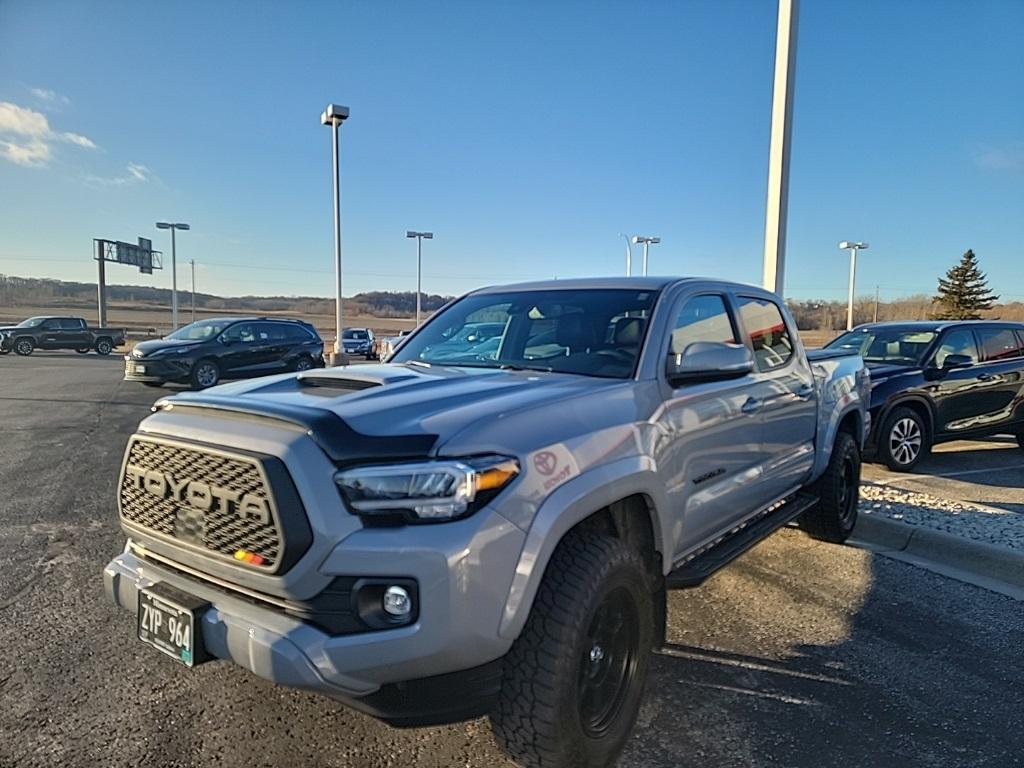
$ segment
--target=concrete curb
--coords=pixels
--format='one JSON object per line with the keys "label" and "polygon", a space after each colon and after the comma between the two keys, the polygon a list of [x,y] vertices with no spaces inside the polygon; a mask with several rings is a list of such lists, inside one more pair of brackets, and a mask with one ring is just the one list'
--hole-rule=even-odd
{"label": "concrete curb", "polygon": [[879,516],[860,514],[850,543],[862,543],[874,551],[980,586],[1024,600],[1024,553],[982,542],[975,541],[949,533],[911,525]]}

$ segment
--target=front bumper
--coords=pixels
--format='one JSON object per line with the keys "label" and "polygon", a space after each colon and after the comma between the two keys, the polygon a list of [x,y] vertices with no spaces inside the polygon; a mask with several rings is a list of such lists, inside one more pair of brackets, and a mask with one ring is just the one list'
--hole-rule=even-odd
{"label": "front bumper", "polygon": [[409,626],[336,635],[286,613],[269,594],[264,601],[250,591],[214,583],[202,574],[165,565],[132,544],[104,569],[105,592],[114,603],[135,614],[139,591],[160,582],[211,603],[199,622],[205,647],[212,657],[231,661],[272,682],[321,693],[396,725],[423,725],[467,719],[485,713],[500,682],[500,662],[512,641],[498,637],[501,616],[524,538],[521,531],[492,510],[484,509],[468,519],[444,525],[358,530],[335,548],[317,570],[322,574],[413,578],[419,586],[419,619]]}
{"label": "front bumper", "polygon": [[152,382],[185,381],[190,375],[193,363],[192,358],[138,358],[128,355],[125,359],[125,369],[124,380],[129,381]]}

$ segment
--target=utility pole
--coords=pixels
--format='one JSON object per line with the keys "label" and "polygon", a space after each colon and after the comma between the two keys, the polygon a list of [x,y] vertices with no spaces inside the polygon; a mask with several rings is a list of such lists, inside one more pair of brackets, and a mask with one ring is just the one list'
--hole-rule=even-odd
{"label": "utility pole", "polygon": [[786,229],[788,202],[791,128],[795,83],[799,0],[779,0],[769,159],[763,275],[763,287],[782,296],[784,287]]}
{"label": "utility pole", "polygon": [[195,314],[196,302],[195,275],[195,261],[190,259],[191,275],[191,321],[193,324],[196,320]]}
{"label": "utility pole", "polygon": [[879,296],[880,287],[876,283],[876,288],[875,297],[873,317],[873,322],[878,322]]}

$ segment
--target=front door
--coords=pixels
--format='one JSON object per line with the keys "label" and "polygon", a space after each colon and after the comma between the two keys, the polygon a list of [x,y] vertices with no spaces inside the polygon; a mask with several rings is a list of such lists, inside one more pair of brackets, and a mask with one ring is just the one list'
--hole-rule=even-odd
{"label": "front door", "polygon": [[[749,406],[750,375],[732,380],[685,384],[672,388],[657,419],[662,444],[656,455],[665,472],[666,491],[672,508],[680,518],[682,529],[676,558],[728,530],[736,521],[753,512],[759,504],[756,483],[761,454],[759,443],[759,414]],[[706,293],[682,299],[675,313],[676,321],[665,354],[684,354],[687,346],[698,341],[737,343],[736,325],[723,294]]]}
{"label": "front door", "polygon": [[[933,358],[933,365],[938,371],[934,380],[927,386],[935,402],[936,412],[935,432],[945,436],[960,434],[973,428],[983,411],[977,396],[979,394],[980,357],[974,333],[970,328],[956,328],[946,331],[940,341]],[[970,362],[967,366],[949,369],[945,368],[946,360],[951,355],[965,356]]]}

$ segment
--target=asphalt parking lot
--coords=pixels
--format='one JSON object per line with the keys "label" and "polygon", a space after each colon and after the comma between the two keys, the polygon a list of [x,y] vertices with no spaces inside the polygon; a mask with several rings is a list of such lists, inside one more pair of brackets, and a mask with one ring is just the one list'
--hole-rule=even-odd
{"label": "asphalt parking lot", "polygon": [[[133,618],[107,605],[102,593],[102,567],[123,545],[113,504],[124,441],[161,392],[120,380],[120,359],[45,352],[28,358],[0,357],[0,648],[0,766],[353,766],[498,767],[508,765],[493,743],[486,720],[430,729],[394,730],[321,697],[275,687],[225,663],[212,663],[187,671],[135,641]],[[699,589],[670,594],[669,645],[657,655],[637,730],[621,765],[648,768],[887,766],[1009,766],[1023,764],[1024,737],[1017,723],[1024,706],[1020,651],[1024,615],[1019,602],[858,549],[820,544],[786,529],[760,545]],[[980,473],[922,481],[983,485],[996,503],[1024,506],[1024,490],[996,491],[1004,451],[996,446],[972,453],[969,466],[994,472],[989,485]],[[927,467],[963,467],[963,459],[940,452]]]}

